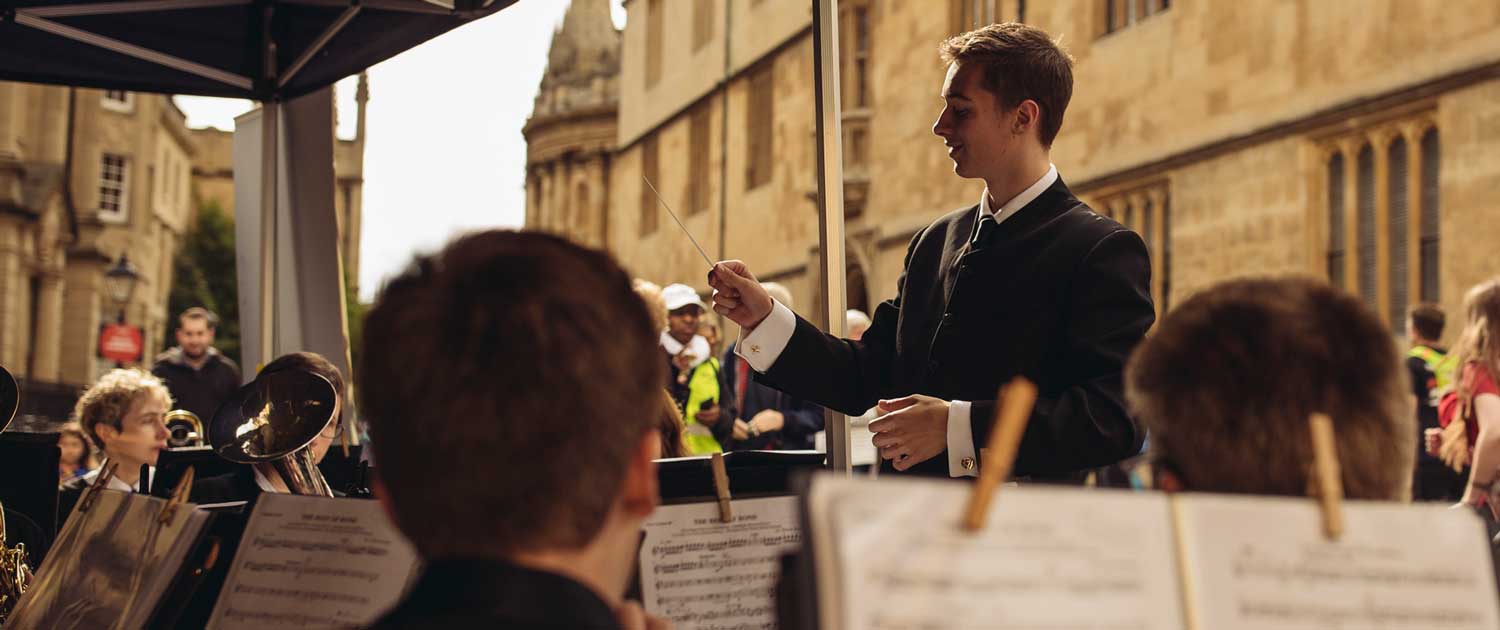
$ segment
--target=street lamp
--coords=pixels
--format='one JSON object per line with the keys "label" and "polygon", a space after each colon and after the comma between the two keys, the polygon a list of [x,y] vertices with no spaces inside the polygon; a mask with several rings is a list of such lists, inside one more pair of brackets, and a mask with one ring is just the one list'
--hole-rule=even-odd
{"label": "street lamp", "polygon": [[123,324],[125,320],[125,309],[134,291],[139,275],[134,266],[128,261],[128,257],[123,253],[116,263],[104,273],[104,282],[106,291],[119,309],[117,322]]}

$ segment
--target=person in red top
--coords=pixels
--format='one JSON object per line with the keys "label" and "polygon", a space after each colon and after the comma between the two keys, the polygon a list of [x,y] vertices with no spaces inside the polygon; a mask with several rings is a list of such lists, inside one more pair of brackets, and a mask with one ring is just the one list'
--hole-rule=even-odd
{"label": "person in red top", "polygon": [[[1458,370],[1454,395],[1445,400],[1440,415],[1444,427],[1457,418],[1466,418],[1467,443],[1471,450],[1469,483],[1460,502],[1473,506],[1489,505],[1491,516],[1500,519],[1500,506],[1491,499],[1497,492],[1496,480],[1500,475],[1500,391],[1494,375],[1500,374],[1500,276],[1481,283],[1470,290],[1465,299],[1466,325],[1453,351],[1456,358],[1454,364]],[[1467,416],[1462,410],[1466,407],[1472,410]]]}

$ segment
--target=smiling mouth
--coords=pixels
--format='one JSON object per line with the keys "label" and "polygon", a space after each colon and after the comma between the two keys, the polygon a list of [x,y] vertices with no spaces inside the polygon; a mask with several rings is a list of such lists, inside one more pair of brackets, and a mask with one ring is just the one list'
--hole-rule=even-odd
{"label": "smiling mouth", "polygon": [[951,157],[955,156],[962,148],[962,145],[949,145],[948,154]]}

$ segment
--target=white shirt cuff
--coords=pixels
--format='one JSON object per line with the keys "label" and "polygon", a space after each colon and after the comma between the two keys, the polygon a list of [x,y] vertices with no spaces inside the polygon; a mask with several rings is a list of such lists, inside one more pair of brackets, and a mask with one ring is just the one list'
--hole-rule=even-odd
{"label": "white shirt cuff", "polygon": [[947,426],[947,447],[949,475],[953,477],[978,476],[978,467],[970,421],[971,413],[971,402],[955,400],[950,402]]}
{"label": "white shirt cuff", "polygon": [[756,372],[763,373],[769,370],[787,346],[795,330],[796,318],[790,309],[773,300],[773,310],[756,328],[748,332],[742,329],[736,345],[736,354],[743,358]]}

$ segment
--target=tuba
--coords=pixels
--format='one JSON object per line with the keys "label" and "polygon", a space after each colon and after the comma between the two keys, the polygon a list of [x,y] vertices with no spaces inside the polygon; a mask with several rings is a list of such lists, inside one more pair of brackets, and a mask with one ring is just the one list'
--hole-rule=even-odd
{"label": "tuba", "polygon": [[167,441],[170,448],[203,446],[203,427],[200,418],[192,412],[184,409],[176,409],[167,413],[164,420],[169,434]]}
{"label": "tuba", "polygon": [[252,382],[242,387],[218,408],[208,428],[208,443],[217,455],[229,461],[245,464],[270,463],[290,491],[295,494],[332,497],[333,493],[313,460],[310,444],[334,418],[337,409],[335,389],[327,379],[314,373],[300,370],[287,370],[261,374]]}
{"label": "tuba", "polygon": [[[10,612],[27,589],[32,579],[32,571],[24,544],[17,544],[14,549],[6,546],[6,525],[3,506],[0,506],[0,625],[3,625]],[[1,433],[13,418],[19,406],[19,388],[17,382],[9,372],[0,366],[0,431]]]}

